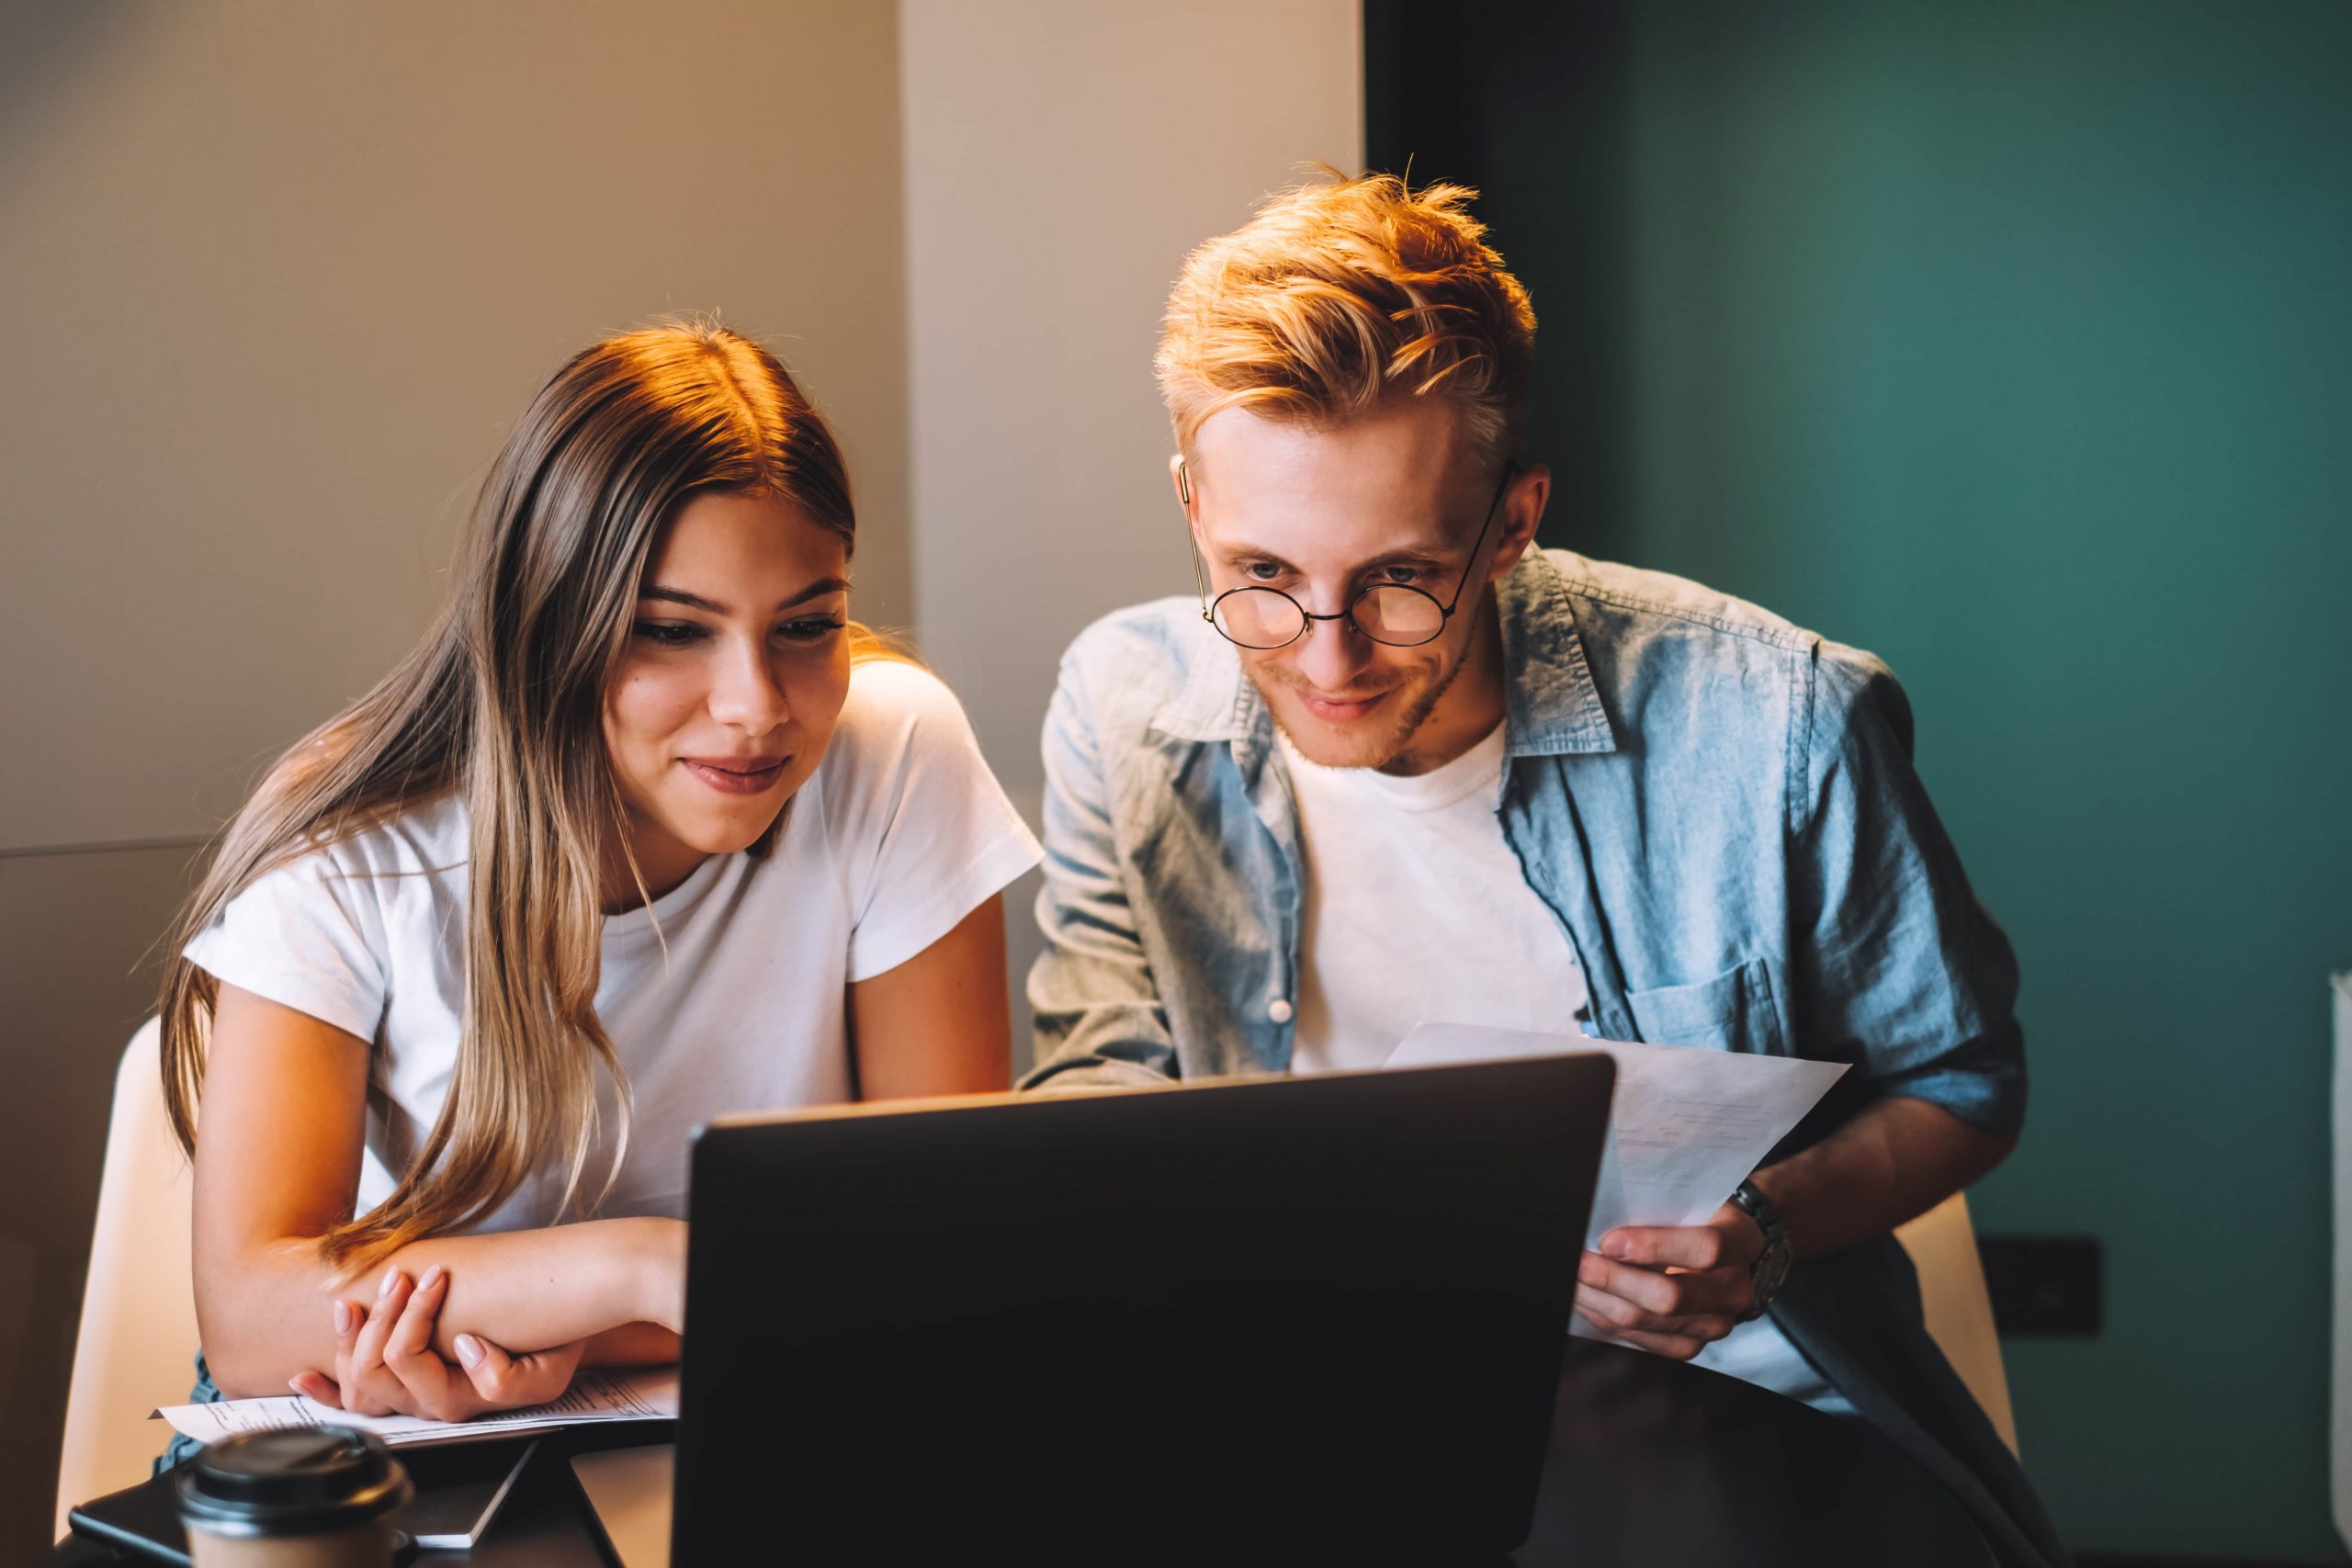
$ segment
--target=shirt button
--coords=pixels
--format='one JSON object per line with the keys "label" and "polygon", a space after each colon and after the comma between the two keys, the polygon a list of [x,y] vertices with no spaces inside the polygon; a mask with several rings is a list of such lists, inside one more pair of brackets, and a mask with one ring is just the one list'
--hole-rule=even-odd
{"label": "shirt button", "polygon": [[1287,999],[1279,998],[1272,1000],[1268,1007],[1268,1016],[1275,1024],[1284,1024],[1290,1022],[1295,1013],[1292,1005]]}

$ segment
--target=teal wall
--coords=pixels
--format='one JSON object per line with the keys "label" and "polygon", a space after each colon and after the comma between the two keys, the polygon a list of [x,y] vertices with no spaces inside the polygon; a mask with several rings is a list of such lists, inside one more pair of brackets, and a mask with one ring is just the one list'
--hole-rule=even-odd
{"label": "teal wall", "polygon": [[[2335,1560],[2343,1553],[2327,1519],[2329,969],[2352,966],[2352,4],[1750,4],[1500,6],[1462,82],[1372,106],[1373,159],[1480,181],[1496,242],[1531,288],[1543,323],[1533,451],[1561,469],[1548,540],[1691,575],[1885,656],[1915,699],[1921,768],[1978,886],[2020,951],[2034,1100],[2022,1146],[1973,1196],[1982,1230],[2097,1233],[2107,1247],[2108,1325],[2100,1337],[2007,1342],[2026,1464],[2077,1547]],[[1370,85],[1396,71],[1377,6],[1367,10]]]}

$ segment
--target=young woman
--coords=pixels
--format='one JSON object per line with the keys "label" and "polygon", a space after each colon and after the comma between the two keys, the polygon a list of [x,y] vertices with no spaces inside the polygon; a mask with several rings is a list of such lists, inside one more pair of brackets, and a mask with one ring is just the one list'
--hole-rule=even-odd
{"label": "young woman", "polygon": [[460,559],[454,599],[419,649],[383,682],[285,756],[239,815],[184,918],[163,998],[164,1078],[177,1133],[195,1158],[195,1291],[209,1371],[198,1398],[299,1391],[354,1411],[458,1418],[557,1395],[578,1366],[673,1359],[682,1320],[685,1141],[696,1123],[725,1111],[1005,1088],[1009,1051],[1001,892],[1039,852],[989,773],[954,697],[848,620],[854,515],[841,456],[824,424],[774,355],[729,330],[695,324],[628,333],[580,353],[540,391],[491,471]]}

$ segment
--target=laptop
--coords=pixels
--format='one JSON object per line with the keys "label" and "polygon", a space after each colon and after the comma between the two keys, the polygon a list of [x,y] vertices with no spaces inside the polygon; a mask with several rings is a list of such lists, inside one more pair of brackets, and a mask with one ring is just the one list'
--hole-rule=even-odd
{"label": "laptop", "polygon": [[1159,1089],[899,1102],[721,1119],[698,1134],[692,1155],[686,1339],[677,1443],[574,1461],[626,1568],[673,1562],[717,1564],[759,1554],[813,1562],[952,1562],[987,1551],[1032,1562],[1440,1563],[1495,1559],[1525,1538],[1540,1473],[1614,1075],[1607,1056],[1594,1055],[1376,1073],[1229,1080]]}

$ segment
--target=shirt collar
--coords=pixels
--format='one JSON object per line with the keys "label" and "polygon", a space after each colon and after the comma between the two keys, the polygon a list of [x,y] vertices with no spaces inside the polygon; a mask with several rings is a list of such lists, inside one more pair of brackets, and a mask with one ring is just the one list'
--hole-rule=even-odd
{"label": "shirt collar", "polygon": [[[1532,547],[1496,589],[1507,683],[1506,754],[1510,757],[1613,751],[1617,745],[1588,665],[1566,580],[1545,552]],[[1192,627],[1196,651],[1185,686],[1153,719],[1152,729],[1172,739],[1200,742],[1229,741],[1256,750],[1271,744],[1272,720],[1256,689],[1242,671],[1237,649],[1209,626]]]}

